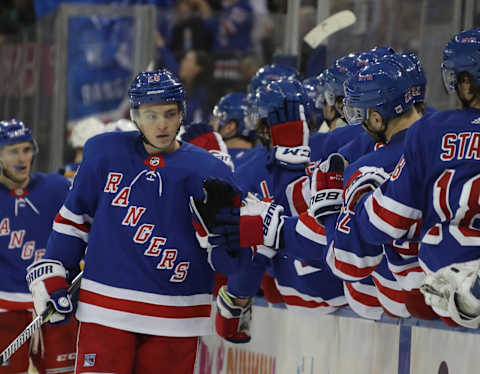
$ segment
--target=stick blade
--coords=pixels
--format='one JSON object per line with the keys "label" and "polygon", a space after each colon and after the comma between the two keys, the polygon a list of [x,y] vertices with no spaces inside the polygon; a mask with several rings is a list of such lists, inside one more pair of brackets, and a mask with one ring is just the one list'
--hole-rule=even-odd
{"label": "stick blade", "polygon": [[327,18],[321,22],[305,35],[304,40],[310,47],[314,49],[323,41],[331,35],[349,26],[350,26],[356,22],[356,17],[354,13],[350,10],[343,10]]}

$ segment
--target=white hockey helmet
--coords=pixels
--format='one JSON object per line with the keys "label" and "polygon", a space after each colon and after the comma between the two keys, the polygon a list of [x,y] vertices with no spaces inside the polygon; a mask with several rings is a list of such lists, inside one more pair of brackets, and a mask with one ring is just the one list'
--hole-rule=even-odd
{"label": "white hockey helmet", "polygon": [[138,129],[135,124],[131,121],[127,119],[119,119],[119,120],[111,122],[110,122],[105,126],[107,132],[116,131],[125,131],[123,132],[132,131],[138,131]]}
{"label": "white hockey helmet", "polygon": [[95,117],[88,117],[82,120],[81,120],[74,125],[70,138],[70,143],[73,148],[83,148],[87,140],[94,136],[102,133],[106,131],[106,127],[102,121]]}

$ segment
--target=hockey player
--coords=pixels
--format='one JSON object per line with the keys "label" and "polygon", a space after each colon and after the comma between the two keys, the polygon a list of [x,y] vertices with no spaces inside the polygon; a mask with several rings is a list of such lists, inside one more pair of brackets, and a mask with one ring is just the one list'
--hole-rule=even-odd
{"label": "hockey player", "polygon": [[[385,59],[392,59],[403,66],[411,82],[412,86],[410,90],[417,112],[422,115],[427,115],[435,111],[433,107],[425,104],[425,99],[426,85],[427,81],[422,67],[419,60],[416,55],[412,53],[408,54],[400,54],[395,53],[388,54],[377,59],[377,61],[381,61]],[[386,144],[380,139],[374,139],[368,132],[364,132],[354,139],[340,148],[338,151],[344,157],[348,163],[352,163],[365,154],[376,150]],[[371,55],[375,55],[371,52],[367,53]]]}
{"label": "hockey player", "polygon": [[[391,55],[362,70],[345,84],[346,96],[344,107],[347,120],[351,123],[362,122],[367,130],[376,140],[382,140],[386,145],[375,152],[367,154],[350,165],[345,172],[346,183],[353,176],[365,170],[377,169],[386,174],[392,172],[402,152],[406,129],[421,117],[413,106],[414,101],[411,94],[412,82],[398,55]],[[344,280],[357,282],[372,275],[379,301],[386,313],[399,317],[409,317],[402,288],[388,267],[382,246],[369,244],[363,241],[360,233],[349,225],[350,215],[349,210],[343,210],[338,217],[340,224],[336,225],[337,215],[329,215],[324,218],[329,245],[327,256],[327,262],[334,273]],[[350,99],[362,91],[361,97],[355,101],[376,108],[370,113],[372,117],[380,115],[385,124],[385,130],[378,133],[371,129],[361,115],[350,107]],[[325,191],[320,191],[316,196],[319,204],[323,205],[326,201],[320,198]],[[346,284],[348,290],[355,289],[356,283]],[[355,298],[355,293],[346,293],[348,297]],[[357,304],[352,302],[351,304],[354,311]]]}
{"label": "hockey player", "polygon": [[[353,180],[346,192],[346,205],[354,211],[350,225],[358,225],[364,240],[374,243],[384,243],[393,239],[410,238],[418,234],[422,240],[419,255],[422,267],[427,274],[422,290],[426,300],[438,314],[451,317],[454,321],[467,327],[477,328],[479,324],[478,263],[478,230],[475,221],[479,210],[478,203],[479,145],[480,134],[477,130],[480,114],[480,77],[478,73],[480,65],[480,28],[456,34],[448,43],[443,53],[442,76],[447,91],[456,92],[462,104],[462,110],[451,110],[426,116],[410,127],[407,133],[403,155],[392,175],[373,192],[361,195],[373,186],[380,184],[385,179],[374,172],[366,173]],[[369,123],[373,126],[384,126],[368,118]],[[358,108],[359,112],[366,112],[365,108]]]}
{"label": "hockey player", "polygon": [[[373,59],[369,54],[350,54],[336,60],[326,72],[325,77],[326,88],[324,93],[325,95],[325,118],[329,123],[330,131],[327,136],[312,138],[310,145],[312,149],[311,160],[315,162],[319,162],[327,159],[330,154],[338,151],[338,149],[363,133],[362,126],[358,124],[354,124],[346,125],[343,109],[343,97],[344,99],[343,86],[344,82],[351,77],[362,68],[369,64]],[[335,115],[333,119],[329,119],[328,110],[329,106],[335,109]]]}
{"label": "hockey player", "polygon": [[204,150],[176,139],[185,111],[184,86],[167,70],[138,73],[131,85],[128,94],[131,105],[131,118],[141,132],[113,132],[100,135],[87,142],[82,163],[67,199],[57,215],[44,259],[31,266],[27,275],[38,312],[42,312],[47,302],[51,302],[56,310],[54,317],[59,320],[67,318],[73,307],[66,291],[65,276],[84,254],[88,243],[76,317],[81,322],[79,328],[76,373],[193,373],[196,359],[198,336],[211,334],[211,295],[214,278],[214,252],[199,247],[189,208],[190,197],[199,201],[212,199],[204,195],[201,182],[209,175],[232,181],[230,168]]}
{"label": "hockey player", "polygon": [[[0,121],[0,241],[2,250],[0,256],[0,344],[4,349],[32,320],[33,301],[25,278],[25,270],[27,266],[41,259],[44,254],[53,220],[67,193],[69,185],[68,180],[57,174],[32,173],[32,163],[38,149],[31,132],[20,120]],[[42,326],[41,337],[36,335],[31,344],[32,358],[40,374],[55,372],[73,373],[75,358],[76,323],[72,320],[69,324],[62,326]],[[25,343],[0,369],[0,373],[26,373],[29,365],[29,347]],[[66,360],[56,360],[63,356]]]}
{"label": "hockey player", "polygon": [[[272,289],[266,287],[271,280],[263,277],[267,269],[275,279],[275,284],[288,308],[300,312],[317,313],[330,313],[346,303],[343,293],[342,283],[329,272],[322,260],[304,262],[288,254],[277,256],[275,251],[265,246],[259,245],[254,260],[247,271],[237,273],[230,277],[227,285],[220,290],[217,300],[217,332],[224,338],[235,343],[242,343],[250,340],[247,320],[251,313],[251,299],[255,294],[263,278],[262,284],[267,300],[272,301]],[[308,207],[309,193],[308,188],[309,180],[305,170],[308,163],[308,127],[305,120],[304,109],[306,98],[300,91],[292,90],[293,81],[281,79],[269,84],[271,95],[282,93],[283,100],[270,107],[265,119],[269,129],[273,148],[268,158],[255,170],[241,179],[248,179],[248,192],[253,193],[265,201],[272,202],[271,207],[281,203],[285,208],[285,215],[299,215]]]}
{"label": "hockey player", "polygon": [[247,116],[248,104],[246,94],[238,92],[233,92],[227,94],[220,99],[213,111],[212,124],[215,130],[220,133],[227,146],[232,159],[236,166],[242,162],[242,158],[253,146],[255,139],[255,132],[247,127],[245,121]]}
{"label": "hockey player", "polygon": [[309,123],[311,134],[318,132],[324,121],[323,108],[324,94],[323,90],[324,82],[322,79],[321,73],[318,77],[311,77],[303,80],[302,83],[310,102],[310,106],[312,113],[310,124]]}

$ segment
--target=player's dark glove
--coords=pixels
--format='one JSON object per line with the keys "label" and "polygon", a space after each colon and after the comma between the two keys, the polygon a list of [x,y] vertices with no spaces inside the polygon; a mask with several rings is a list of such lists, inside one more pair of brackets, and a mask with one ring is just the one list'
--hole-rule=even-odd
{"label": "player's dark glove", "polygon": [[207,178],[203,184],[205,196],[203,200],[190,197],[190,209],[192,213],[192,223],[195,228],[197,237],[201,247],[207,250],[209,262],[213,269],[224,274],[230,274],[237,271],[250,261],[252,256],[252,252],[250,248],[245,248],[240,246],[240,234],[239,230],[240,214],[240,191],[224,180],[213,178]]}
{"label": "player's dark glove", "polygon": [[[204,235],[212,232],[214,228],[226,222],[217,221],[217,216],[221,211],[233,221],[237,215],[239,222],[239,210],[241,203],[241,192],[228,182],[218,178],[208,178],[203,181],[204,199],[202,200],[190,196],[190,208],[194,222],[194,226],[197,232]],[[231,214],[225,214],[230,211]]]}
{"label": "player's dark glove", "polygon": [[343,194],[343,174],[346,162],[341,154],[333,153],[314,170],[311,182],[311,195],[309,211],[311,215],[317,219],[322,216],[339,212],[343,203],[342,192]]}
{"label": "player's dark glove", "polygon": [[296,95],[286,95],[282,105],[274,108],[268,113],[267,122],[270,127],[272,146],[296,147],[301,146],[308,146],[309,131],[305,116],[305,108]]}

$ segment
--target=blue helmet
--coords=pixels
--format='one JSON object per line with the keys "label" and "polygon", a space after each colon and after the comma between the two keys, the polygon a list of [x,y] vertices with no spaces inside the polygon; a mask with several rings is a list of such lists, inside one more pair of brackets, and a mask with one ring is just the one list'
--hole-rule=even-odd
{"label": "blue helmet", "polygon": [[400,65],[388,60],[383,60],[368,66],[359,71],[354,77],[347,81],[345,88],[344,110],[347,121],[351,123],[364,122],[368,117],[368,109],[373,109],[381,114],[383,118],[387,119],[395,117],[402,114],[412,106],[414,102],[410,93],[411,82],[406,72]]}
{"label": "blue helmet", "polygon": [[324,120],[323,111],[323,104],[325,96],[324,97],[325,82],[323,73],[320,73],[319,75],[305,79],[302,83],[308,98],[310,106],[311,114],[311,124],[313,128],[318,130],[321,124]]}
{"label": "blue helmet", "polygon": [[443,52],[442,74],[443,82],[447,92],[454,92],[457,84],[459,74],[463,72],[469,73],[475,84],[480,88],[480,28],[476,28],[459,33],[454,36],[447,44]]}
{"label": "blue helmet", "polygon": [[250,123],[253,128],[251,129],[255,129],[259,119],[263,119],[267,118],[270,111],[282,105],[284,101],[284,94],[279,90],[278,86],[273,86],[273,88],[270,84],[265,86],[260,86],[255,92],[251,100],[250,114]]}
{"label": "blue helmet", "polygon": [[398,64],[406,71],[407,75],[411,82],[411,93],[415,102],[423,102],[425,97],[426,83],[426,78],[423,69],[419,60],[417,56],[413,53],[407,54],[398,54],[396,53],[391,55],[385,56],[383,60],[389,60],[394,62]]}
{"label": "blue helmet", "polygon": [[367,62],[358,59],[359,55],[357,54],[350,54],[336,60],[328,70],[328,74],[326,76],[326,81],[327,87],[325,91],[325,99],[329,105],[334,105],[337,98],[344,96],[344,83],[363,67],[365,67]]}
{"label": "blue helmet", "polygon": [[313,76],[315,77],[311,77],[304,79],[302,83],[305,91],[309,100],[309,101],[311,108],[317,108],[317,101],[320,91],[321,90],[319,86],[323,83],[325,83],[320,80],[319,76]]}
{"label": "blue helmet", "polygon": [[253,94],[259,87],[282,78],[287,78],[291,77],[296,79],[300,78],[298,71],[294,68],[286,65],[276,64],[269,64],[271,65],[266,65],[259,69],[256,74],[252,78],[248,86],[248,92]]}
{"label": "blue helmet", "polygon": [[277,90],[283,94],[285,98],[289,98],[296,97],[303,106],[304,108],[304,112],[307,122],[310,118],[311,114],[310,101],[307,93],[301,81],[297,79],[293,78],[283,78],[276,81],[270,83],[269,85],[273,90]]}
{"label": "blue helmet", "polygon": [[0,147],[19,143],[28,142],[32,142],[36,149],[36,144],[33,138],[31,130],[21,121],[14,119],[6,120],[0,122]]}
{"label": "blue helmet", "polygon": [[225,94],[214,108],[213,112],[213,116],[219,118],[219,125],[222,127],[232,120],[237,123],[237,131],[236,135],[250,138],[252,137],[251,130],[246,127],[245,117],[247,116],[248,107],[247,96],[246,94],[238,92]]}
{"label": "blue helmet", "polygon": [[181,111],[185,114],[185,99],[184,86],[178,79],[178,78],[169,71],[165,69],[160,69],[162,70],[142,72],[137,75],[131,84],[128,93],[132,109],[136,109],[139,105],[153,103],[166,103],[173,102],[181,104]]}
{"label": "blue helmet", "polygon": [[396,53],[394,49],[390,47],[386,46],[377,46],[367,51],[372,54],[376,60],[378,60],[386,56]]}

